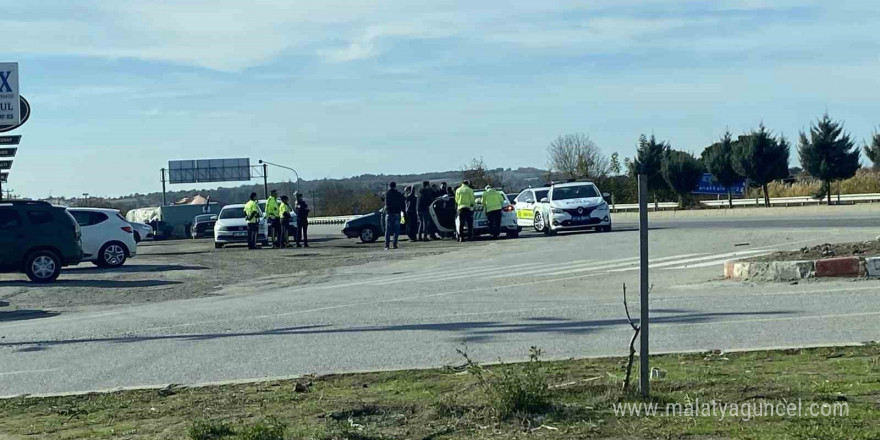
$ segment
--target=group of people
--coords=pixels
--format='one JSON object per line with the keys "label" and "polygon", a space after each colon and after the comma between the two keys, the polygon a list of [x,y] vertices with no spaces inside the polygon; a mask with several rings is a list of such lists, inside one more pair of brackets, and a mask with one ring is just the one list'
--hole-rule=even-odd
{"label": "group of people", "polygon": [[[294,237],[295,247],[309,247],[308,238],[308,223],[309,207],[301,193],[295,193],[295,200],[292,206],[287,195],[283,195],[279,198],[276,190],[272,190],[266,202],[265,213],[268,228],[267,233],[267,238],[272,244],[274,248],[284,248],[290,246],[290,235]],[[247,222],[248,242],[248,249],[259,249],[258,243],[259,227],[262,214],[257,201],[257,193],[251,192],[249,201],[244,206],[245,217]],[[291,223],[292,213],[296,215],[296,224]]]}
{"label": "group of people", "polygon": [[[438,187],[426,180],[418,190],[413,186],[407,186],[402,194],[398,189],[396,182],[389,182],[389,188],[383,196],[385,204],[385,249],[397,249],[402,212],[410,241],[428,241],[440,239],[443,234],[439,231],[430,216],[430,206],[436,199],[445,195],[444,203],[454,203],[457,216],[459,221],[458,242],[464,242],[466,237],[472,241],[474,234],[474,214],[476,207],[474,191],[469,181],[465,179],[455,191],[444,182]],[[487,216],[490,233],[495,239],[500,235],[501,219],[504,197],[501,192],[487,186],[482,196],[482,204]]]}

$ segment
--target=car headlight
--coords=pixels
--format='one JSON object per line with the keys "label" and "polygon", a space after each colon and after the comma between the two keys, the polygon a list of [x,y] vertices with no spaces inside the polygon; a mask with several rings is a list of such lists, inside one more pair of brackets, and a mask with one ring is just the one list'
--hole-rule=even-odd
{"label": "car headlight", "polygon": [[223,226],[220,226],[216,229],[219,231],[224,232],[228,231],[227,227]]}
{"label": "car headlight", "polygon": [[557,214],[565,213],[564,212],[564,210],[560,208],[552,208],[552,213]]}
{"label": "car headlight", "polygon": [[608,209],[608,205],[607,202],[602,201],[598,206],[598,209],[603,210],[604,210]]}

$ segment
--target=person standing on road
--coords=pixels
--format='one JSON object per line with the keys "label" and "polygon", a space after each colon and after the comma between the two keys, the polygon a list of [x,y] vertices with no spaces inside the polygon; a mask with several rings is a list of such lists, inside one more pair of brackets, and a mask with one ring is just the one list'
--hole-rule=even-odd
{"label": "person standing on road", "polygon": [[302,247],[309,248],[307,231],[308,229],[308,222],[309,208],[301,193],[296,193],[296,201],[294,205],[294,211],[297,217],[296,221],[297,225],[297,230],[295,238],[297,248],[301,247],[300,242],[302,240]]}
{"label": "person standing on road", "polygon": [[429,209],[434,197],[429,181],[424,181],[421,188],[418,192],[417,204],[419,221],[419,229],[417,241],[427,241],[429,238],[429,234],[433,233],[431,226],[432,223],[430,218]]}
{"label": "person standing on road", "polygon": [[455,201],[457,206],[459,221],[459,242],[465,242],[464,228],[467,224],[468,238],[472,241],[474,236],[473,219],[473,212],[475,208],[475,200],[473,191],[468,180],[464,180],[461,185],[456,191],[455,196]]}
{"label": "person standing on road", "polygon": [[504,196],[498,191],[487,185],[483,194],[482,195],[482,205],[487,217],[489,229],[491,235],[493,239],[497,239],[500,235],[501,229],[502,210],[504,201]]}
{"label": "person standing on road", "polygon": [[257,193],[251,192],[249,200],[244,207],[245,218],[247,222],[248,249],[258,249],[257,242],[259,229],[260,215],[260,211],[257,202]]}
{"label": "person standing on road", "polygon": [[267,239],[272,242],[274,247],[280,247],[280,243],[279,241],[280,237],[279,206],[277,196],[277,190],[273,189],[270,193],[270,197],[267,199],[266,206],[266,215],[268,226],[268,235]]}
{"label": "person standing on road", "polygon": [[397,249],[400,229],[400,220],[401,214],[405,209],[405,197],[396,188],[396,182],[393,181],[389,183],[389,188],[383,196],[385,204],[385,216],[386,220],[385,229],[385,250],[389,250],[389,246],[392,245],[392,236],[393,238],[393,249]]}
{"label": "person standing on road", "polygon": [[411,242],[412,241],[416,241],[420,225],[418,217],[418,198],[415,193],[415,190],[413,186],[407,186],[405,190],[405,222],[407,229],[407,234]]}
{"label": "person standing on road", "polygon": [[289,244],[289,233],[291,217],[291,208],[289,204],[289,198],[285,195],[283,195],[279,204],[279,211],[280,223],[279,227],[280,233],[280,247],[285,249]]}

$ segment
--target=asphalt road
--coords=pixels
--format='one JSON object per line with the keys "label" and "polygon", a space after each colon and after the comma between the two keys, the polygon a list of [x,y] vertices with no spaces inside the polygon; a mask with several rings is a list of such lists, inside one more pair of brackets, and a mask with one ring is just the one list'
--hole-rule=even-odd
{"label": "asphalt road", "polygon": [[[323,275],[294,286],[273,284],[272,279],[226,285],[213,296],[70,312],[31,319],[0,318],[0,395],[59,393],[179,383],[190,384],[320,373],[440,366],[462,363],[456,349],[465,349],[472,358],[483,361],[526,359],[531,345],[542,348],[548,359],[626,354],[631,333],[622,308],[622,285],[627,284],[632,314],[638,316],[638,233],[629,216],[619,216],[614,233],[569,233],[550,238],[531,232],[515,240],[446,246],[440,255],[415,254],[401,259],[375,259],[363,264],[320,269]],[[880,230],[877,211],[842,212],[815,218],[793,209],[789,215],[763,218],[656,216],[651,230],[651,349],[656,352],[720,349],[724,350],[854,343],[880,339],[880,284],[873,280],[846,280],[777,284],[739,283],[719,280],[724,260],[828,242],[864,241],[875,238]],[[382,252],[378,244],[350,248],[350,252]],[[337,234],[338,227],[313,228],[313,236]],[[422,245],[403,241],[401,253]],[[333,239],[319,245],[333,246]]]}

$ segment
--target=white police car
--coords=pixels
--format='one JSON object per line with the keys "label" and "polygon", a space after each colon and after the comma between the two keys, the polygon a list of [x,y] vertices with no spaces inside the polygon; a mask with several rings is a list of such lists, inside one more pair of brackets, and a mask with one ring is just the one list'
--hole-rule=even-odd
{"label": "white police car", "polygon": [[571,182],[551,185],[546,197],[540,199],[534,209],[533,226],[538,231],[542,231],[548,235],[554,235],[561,230],[595,229],[600,232],[607,232],[612,230],[612,224],[609,207],[602,194],[592,182]]}
{"label": "white police car", "polygon": [[[547,197],[550,187],[532,188],[530,187],[519,194],[514,200],[514,206],[518,225],[521,227],[535,227],[534,219],[536,211],[541,199]],[[541,230],[536,229],[536,231],[541,232]]]}

